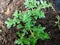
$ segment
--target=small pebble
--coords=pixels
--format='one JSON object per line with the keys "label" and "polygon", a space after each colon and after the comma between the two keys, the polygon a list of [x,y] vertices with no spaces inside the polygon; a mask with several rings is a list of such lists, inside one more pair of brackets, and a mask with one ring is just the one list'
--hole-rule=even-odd
{"label": "small pebble", "polygon": [[1,28],[0,31],[1,32],[2,32]]}

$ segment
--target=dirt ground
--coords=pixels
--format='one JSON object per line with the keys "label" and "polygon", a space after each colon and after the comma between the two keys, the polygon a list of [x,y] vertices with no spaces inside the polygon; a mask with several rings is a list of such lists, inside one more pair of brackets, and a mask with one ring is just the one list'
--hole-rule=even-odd
{"label": "dirt ground", "polygon": [[[15,39],[17,39],[16,32],[17,30],[14,28],[9,29],[6,27],[5,23],[4,23],[8,17],[12,18],[12,15],[15,10],[19,9],[19,10],[22,10],[23,11],[23,10],[27,10],[24,7],[23,3],[24,3],[24,0],[0,0],[0,31],[2,31],[2,32],[0,32],[0,45],[16,45],[16,44],[14,44]],[[53,11],[51,8],[48,8],[45,10],[45,16],[47,17],[45,19],[39,19],[37,20],[37,24],[39,24],[40,23],[41,25],[46,27],[46,30],[45,31],[47,31],[49,33],[50,36],[52,38],[48,40],[45,40],[43,41],[43,40],[38,40],[36,45],[60,45],[60,32],[57,26],[55,26],[55,21],[56,21],[56,15],[60,14],[57,11]],[[49,2],[53,3],[54,2],[54,0],[49,0]],[[48,1],[48,0],[47,1]],[[54,5],[54,4],[53,4]]]}

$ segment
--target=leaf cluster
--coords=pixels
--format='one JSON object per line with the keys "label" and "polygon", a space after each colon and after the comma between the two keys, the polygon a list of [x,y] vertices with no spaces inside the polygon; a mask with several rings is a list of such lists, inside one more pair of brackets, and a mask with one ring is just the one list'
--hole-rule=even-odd
{"label": "leaf cluster", "polygon": [[[46,1],[44,1],[40,0],[39,4],[36,0],[25,0],[25,4],[24,2],[26,8],[29,9],[27,11],[23,12],[22,12],[18,10],[15,11],[13,15],[15,17],[13,19],[9,18],[8,18],[6,22],[5,20],[5,24],[7,24],[7,27],[10,28],[11,28],[11,26],[15,27],[14,26],[18,29],[21,29],[20,32],[18,32],[16,33],[19,38],[14,42],[20,45],[25,45],[23,44],[28,45],[35,45],[38,39],[43,39],[41,40],[48,39],[50,38],[47,32],[44,32],[45,28],[46,27],[42,27],[41,24],[40,24],[36,26],[36,22],[38,18],[45,18],[44,12],[40,9],[45,8],[51,6],[51,5],[46,3]],[[23,22],[23,24],[20,23]],[[26,37],[26,35],[27,35],[27,36]]]}

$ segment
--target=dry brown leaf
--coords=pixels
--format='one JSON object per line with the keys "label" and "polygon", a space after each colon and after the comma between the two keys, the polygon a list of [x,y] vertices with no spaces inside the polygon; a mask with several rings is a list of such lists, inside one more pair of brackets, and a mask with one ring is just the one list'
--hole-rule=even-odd
{"label": "dry brown leaf", "polygon": [[11,14],[10,13],[10,9],[8,7],[7,10],[5,13],[7,15]]}

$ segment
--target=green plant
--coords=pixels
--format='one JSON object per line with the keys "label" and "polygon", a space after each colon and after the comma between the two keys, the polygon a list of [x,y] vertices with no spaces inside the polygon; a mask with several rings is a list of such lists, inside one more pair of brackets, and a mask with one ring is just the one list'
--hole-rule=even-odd
{"label": "green plant", "polygon": [[56,17],[57,21],[55,22],[59,29],[60,31],[60,18],[58,14]]}
{"label": "green plant", "polygon": [[[25,4],[24,2],[26,8],[29,10],[22,12],[18,10],[14,12],[16,13],[13,14],[14,18],[12,19],[8,18],[6,22],[5,20],[5,24],[7,24],[7,27],[10,28],[11,26],[15,26],[17,29],[21,29],[19,30],[21,31],[16,33],[19,38],[14,42],[17,43],[19,45],[25,45],[23,44],[30,45],[35,45],[38,39],[43,39],[41,40],[48,39],[50,38],[47,32],[44,32],[45,28],[46,27],[42,27],[41,24],[37,25],[36,24],[36,20],[39,18],[45,18],[44,12],[40,9],[44,8],[49,7],[51,6],[50,2],[49,4],[45,3],[47,2],[45,1],[40,0],[40,4],[39,2],[38,4],[36,0],[25,0]],[[22,23],[23,23],[23,24],[22,25]]]}

